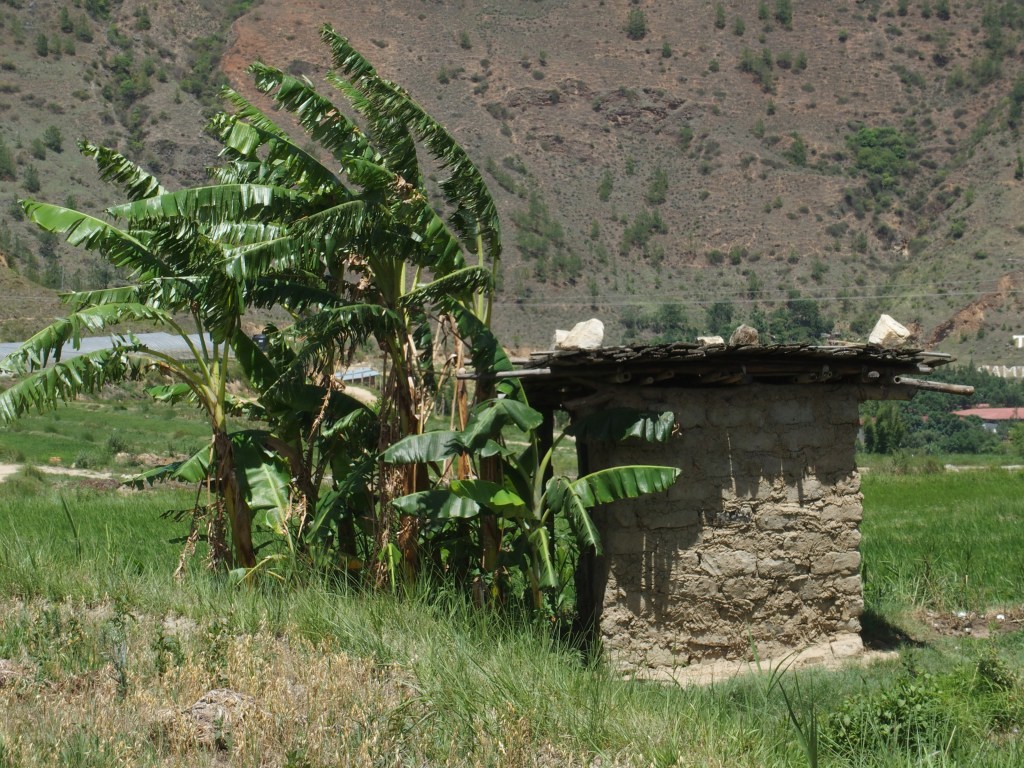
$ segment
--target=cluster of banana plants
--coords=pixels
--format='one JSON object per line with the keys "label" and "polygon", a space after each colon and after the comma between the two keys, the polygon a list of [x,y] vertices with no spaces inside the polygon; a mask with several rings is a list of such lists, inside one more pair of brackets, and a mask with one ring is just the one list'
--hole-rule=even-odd
{"label": "cluster of banana plants", "polygon": [[[539,414],[528,407],[514,378],[494,387],[482,379],[470,394],[453,372],[468,364],[480,372],[510,371],[512,366],[489,329],[501,241],[497,210],[480,173],[457,142],[398,86],[386,80],[344,39],[327,26],[321,31],[335,66],[326,78],[343,109],[308,82],[261,63],[250,68],[257,90],[306,133],[298,141],[253,103],[229,88],[223,95],[230,110],[213,117],[209,128],[223,148],[207,184],[172,191],[117,151],[85,143],[79,147],[128,199],[100,216],[28,199],[21,204],[31,221],[118,266],[127,284],[64,295],[68,314],[37,333],[0,365],[20,375],[16,384],[0,394],[0,421],[8,421],[122,380],[162,376],[147,392],[159,401],[191,403],[202,411],[210,426],[210,441],[192,456],[141,474],[136,484],[175,479],[200,486],[192,516],[191,543],[205,535],[215,562],[246,577],[292,556],[325,568],[361,569],[368,581],[407,578],[423,568],[420,552],[455,551],[442,543],[456,536],[468,562],[495,581],[516,567],[527,575],[535,605],[558,580],[551,554],[555,517],[564,515],[581,546],[599,546],[587,510],[594,505],[668,487],[677,470],[629,466],[572,480],[548,477],[551,455],[536,442]],[[372,405],[349,396],[335,374],[366,348],[380,350],[381,396]],[[165,329],[181,338],[192,354],[184,361],[145,344],[127,328]],[[427,419],[442,388],[454,391],[457,417],[450,432],[426,433]],[[244,329],[256,309],[287,313],[288,322],[264,328],[265,344],[257,345]],[[64,345],[77,346],[82,335],[112,332],[111,348],[62,359]],[[511,426],[528,436],[526,451],[512,451],[501,436]],[[436,189],[428,188],[420,157],[443,177]],[[227,385],[240,370],[244,395]]]}
{"label": "cluster of banana plants", "polygon": [[[577,552],[589,547],[600,554],[600,538],[589,511],[597,505],[667,490],[677,479],[681,471],[675,467],[636,465],[612,467],[574,478],[553,473],[553,457],[561,442],[571,434],[584,439],[623,441],[634,438],[665,442],[674,429],[674,414],[615,409],[579,421],[544,447],[541,432],[544,415],[519,400],[505,396],[478,403],[464,429],[408,435],[383,452],[386,462],[433,466],[437,487],[409,494],[393,501],[396,508],[429,521],[437,555],[455,560],[467,537],[467,524],[479,528],[488,517],[498,524],[498,539],[503,542],[488,570],[477,574],[497,599],[506,592],[509,573],[526,573],[531,603],[535,608],[554,607],[567,579],[556,565],[556,522],[563,521]],[[473,471],[454,477],[451,470],[460,459],[470,462]],[[485,463],[496,459],[499,471],[486,478]],[[506,439],[511,429],[513,440]]]}
{"label": "cluster of banana plants", "polygon": [[[258,90],[306,131],[303,140],[294,139],[258,107],[230,88],[223,93],[230,110],[214,117],[209,128],[224,148],[207,184],[173,191],[116,151],[83,143],[81,149],[96,160],[100,175],[121,188],[128,200],[98,216],[37,201],[22,201],[27,216],[39,226],[101,256],[122,270],[128,285],[65,295],[68,315],[33,336],[2,364],[23,378],[0,396],[0,419],[9,420],[123,379],[161,372],[172,382],[150,390],[159,399],[192,401],[207,414],[211,442],[195,456],[149,473],[139,480],[205,480],[216,492],[208,520],[211,534],[224,527],[222,560],[247,569],[258,564],[252,524],[288,538],[290,544],[374,563],[381,552],[399,548],[405,569],[415,569],[418,518],[396,518],[389,500],[416,490],[427,479],[423,467],[383,467],[379,451],[401,436],[420,433],[448,372],[440,346],[457,338],[459,350],[488,337],[494,276],[500,261],[501,241],[496,208],[479,172],[456,141],[400,88],[382,77],[346,40],[326,26],[321,32],[336,67],[326,78],[346,106],[343,110],[309,82],[260,63],[249,68]],[[384,381],[378,408],[348,398],[334,376],[365,345],[381,349]],[[176,360],[123,331],[125,324],[170,331],[190,345],[195,361]],[[248,312],[269,308],[286,309],[292,321],[266,330],[268,348],[257,347],[242,329]],[[111,349],[60,360],[61,350],[85,333],[114,332]],[[419,161],[423,152],[441,172],[440,205],[433,205]],[[227,388],[229,360],[238,361],[252,396],[233,396]],[[370,546],[359,553],[359,524],[371,528]],[[345,113],[358,113],[365,130]]]}

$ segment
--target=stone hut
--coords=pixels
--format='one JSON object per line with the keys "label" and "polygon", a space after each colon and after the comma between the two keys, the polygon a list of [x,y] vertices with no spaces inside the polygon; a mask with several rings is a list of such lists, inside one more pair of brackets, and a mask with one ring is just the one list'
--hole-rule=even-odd
{"label": "stone hut", "polygon": [[946,355],[865,345],[704,346],[678,343],[659,346],[566,350],[537,354],[518,374],[534,406],[545,411],[565,410],[575,419],[614,405],[675,414],[678,430],[667,444],[577,442],[581,473],[626,463],[675,465],[683,470],[680,479],[668,492],[595,510],[594,518],[602,537],[603,554],[583,557],[577,577],[577,595],[583,616],[613,663],[645,675],[714,660],[772,659],[809,648],[841,656],[861,650],[859,619],[863,606],[859,551],[862,498],[854,451],[859,429],[858,404],[864,399],[909,399],[921,388],[963,392],[969,389],[915,378],[952,359]]}

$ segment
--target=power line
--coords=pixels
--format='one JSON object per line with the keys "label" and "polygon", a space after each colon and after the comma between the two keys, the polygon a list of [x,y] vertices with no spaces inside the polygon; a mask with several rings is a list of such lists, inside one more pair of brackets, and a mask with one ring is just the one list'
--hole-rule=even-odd
{"label": "power line", "polygon": [[[544,306],[588,306],[594,304],[609,306],[646,306],[662,304],[678,304],[698,306],[723,301],[745,304],[781,301],[810,301],[819,303],[841,301],[904,300],[926,298],[972,297],[991,292],[979,290],[973,291],[950,291],[930,293],[827,294],[791,296],[787,293],[775,292],[769,295],[765,292],[754,292],[761,294],[752,297],[749,292],[713,295],[708,298],[698,298],[688,295],[659,293],[658,299],[624,299],[619,295],[600,294],[596,296],[564,298],[538,296],[532,296],[528,299],[497,299],[493,304],[501,306],[537,307]],[[1024,289],[1014,289],[1000,292],[1004,295],[1024,295]]]}

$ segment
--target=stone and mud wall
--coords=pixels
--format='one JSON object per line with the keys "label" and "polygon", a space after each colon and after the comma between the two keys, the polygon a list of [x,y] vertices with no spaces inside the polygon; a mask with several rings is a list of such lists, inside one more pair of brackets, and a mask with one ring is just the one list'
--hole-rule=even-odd
{"label": "stone and mud wall", "polygon": [[577,585],[582,609],[591,613],[604,649],[614,664],[635,669],[665,670],[705,661],[753,658],[754,645],[759,659],[777,657],[814,645],[851,641],[858,645],[862,602],[859,553],[862,498],[855,463],[855,443],[859,425],[856,388],[839,385],[755,385],[699,389],[624,389],[613,404],[675,413],[681,429],[667,444],[590,444],[582,448],[587,471],[624,463],[673,465],[683,469],[680,479],[669,492],[621,502],[595,511],[605,554],[584,560]]}

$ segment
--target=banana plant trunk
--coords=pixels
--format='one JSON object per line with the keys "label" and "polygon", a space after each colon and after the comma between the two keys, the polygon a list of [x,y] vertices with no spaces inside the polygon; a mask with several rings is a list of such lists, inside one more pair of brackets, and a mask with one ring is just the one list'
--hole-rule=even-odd
{"label": "banana plant trunk", "polygon": [[233,566],[251,568],[257,564],[252,538],[251,514],[238,482],[233,454],[233,445],[228,433],[219,429],[214,436],[214,446],[216,457],[217,474],[220,484],[220,491],[224,504],[230,528],[235,561]]}

